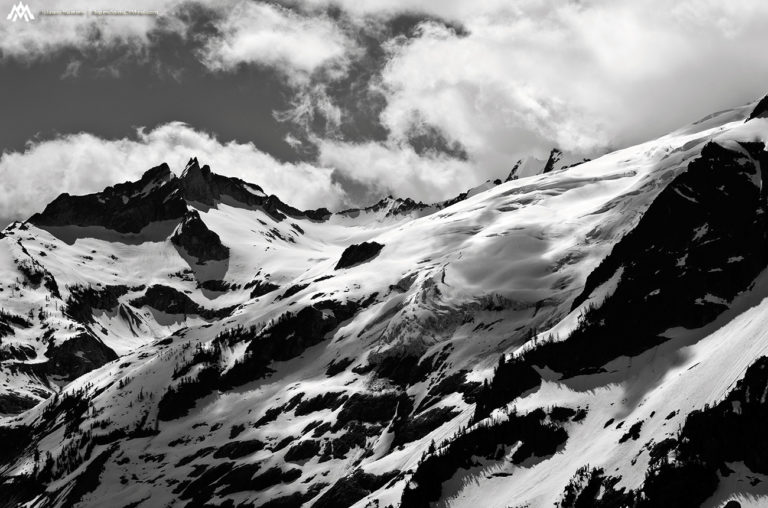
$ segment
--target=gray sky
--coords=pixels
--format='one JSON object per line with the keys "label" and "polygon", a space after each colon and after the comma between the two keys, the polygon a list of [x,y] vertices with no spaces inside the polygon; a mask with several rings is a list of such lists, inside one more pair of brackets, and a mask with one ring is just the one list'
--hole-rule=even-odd
{"label": "gray sky", "polygon": [[[652,138],[718,110],[753,101],[768,92],[768,60],[762,57],[768,40],[763,21],[768,18],[768,4],[762,0],[687,0],[521,1],[395,0],[218,1],[134,0],[121,6],[119,1],[83,0],[27,2],[36,18],[30,22],[5,20],[13,1],[0,0],[0,223],[29,216],[61,192],[84,193],[132,178],[165,160],[177,171],[194,154],[218,172],[251,180],[296,206],[340,208],[364,204],[388,193],[432,202],[452,196],[482,181],[504,175],[517,159],[529,155],[545,157],[551,147],[593,154]],[[157,10],[158,16],[44,16],[41,10]]]}

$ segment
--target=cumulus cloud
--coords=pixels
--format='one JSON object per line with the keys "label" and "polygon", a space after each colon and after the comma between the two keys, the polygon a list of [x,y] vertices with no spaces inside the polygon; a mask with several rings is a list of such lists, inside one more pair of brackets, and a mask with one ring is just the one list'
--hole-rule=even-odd
{"label": "cumulus cloud", "polygon": [[[396,16],[402,13],[422,14],[460,22],[475,16],[492,14],[502,11],[518,10],[518,5],[529,3],[542,5],[542,1],[519,0],[511,3],[507,0],[477,0],[470,2],[463,0],[421,0],[417,2],[410,0],[300,0],[291,3],[317,8],[332,5],[340,8],[354,16],[361,18],[373,16],[384,17]],[[554,4],[556,0],[548,3]]]}
{"label": "cumulus cloud", "polygon": [[197,6],[206,8],[216,32],[205,34],[203,48],[197,55],[203,64],[214,71],[230,70],[241,64],[255,64],[276,68],[293,80],[306,81],[306,76],[325,66],[329,74],[342,72],[347,56],[355,50],[355,44],[336,23],[321,12],[303,14],[275,4],[242,0],[204,1],[180,0],[132,0],[129,8],[135,11],[154,12],[158,15],[92,15],[92,11],[121,9],[112,5],[99,5],[92,0],[54,0],[46,3],[43,12],[82,12],[82,15],[46,15],[39,9],[34,22],[0,22],[0,57],[31,61],[48,58],[59,50],[72,48],[92,52],[119,45],[131,48],[140,59],[152,42],[152,30],[172,31],[183,37],[196,37],[201,34],[190,33],[195,20],[186,8]]}
{"label": "cumulus cloud", "polygon": [[347,202],[344,192],[332,179],[331,171],[305,163],[281,163],[259,150],[251,143],[221,142],[209,134],[197,131],[184,124],[176,122],[163,125],[148,131],[140,129],[133,139],[107,140],[85,133],[62,136],[55,139],[29,144],[24,152],[5,152],[0,157],[0,218],[7,220],[23,219],[43,209],[45,205],[62,192],[77,194],[101,191],[105,187],[119,182],[138,178],[146,170],[165,161],[179,174],[190,157],[195,156],[203,163],[209,164],[214,172],[229,176],[235,176],[260,185],[266,192],[275,194],[285,201],[300,208],[332,207],[337,209]]}
{"label": "cumulus cloud", "polygon": [[389,42],[390,58],[380,78],[388,103],[380,118],[395,138],[405,138],[415,117],[439,128],[448,138],[462,143],[479,167],[506,167],[522,154],[544,155],[552,146],[586,152],[622,146],[656,136],[714,110],[743,103],[765,92],[768,79],[768,62],[759,57],[768,40],[759,20],[768,16],[768,3],[748,0],[724,3],[705,0],[691,0],[671,5],[659,0],[615,0],[583,2],[526,1],[514,4],[494,2],[473,3],[473,13],[452,2],[424,3],[421,7],[433,13],[460,19],[467,32],[461,35],[434,23],[424,23],[419,37]]}
{"label": "cumulus cloud", "polygon": [[[48,58],[56,52],[66,48],[73,48],[95,50],[118,44],[130,46],[136,49],[138,54],[149,42],[148,33],[157,26],[158,17],[141,15],[133,16],[96,16],[88,14],[93,10],[98,9],[108,10],[115,8],[110,3],[99,5],[90,0],[51,0],[43,4],[29,4],[36,19],[30,22],[8,22],[3,18],[0,27],[0,58],[13,58],[29,61]],[[128,8],[139,11],[157,11],[161,14],[170,12],[183,2],[179,0],[133,0]],[[40,10],[82,12],[86,15],[41,15]],[[185,26],[179,21],[164,17],[167,29],[183,30]],[[9,12],[12,3],[10,0],[2,4],[3,13]]]}
{"label": "cumulus cloud", "polygon": [[452,197],[474,186],[477,175],[473,174],[473,164],[438,153],[417,154],[411,146],[371,142],[357,143],[334,141],[319,141],[319,161],[322,166],[335,168],[343,176],[343,180],[351,188],[363,187],[365,194],[350,196],[353,202],[370,202],[377,197],[390,194],[402,197],[408,197],[426,202],[432,202]]}
{"label": "cumulus cloud", "polygon": [[283,70],[291,79],[304,81],[309,74],[325,66],[338,73],[343,68],[355,46],[335,22],[323,15],[305,16],[276,5],[251,2],[238,2],[225,9],[225,14],[217,24],[220,34],[208,41],[202,54],[204,63],[213,70],[228,70],[241,64],[254,64],[271,66]]}
{"label": "cumulus cloud", "polygon": [[[385,141],[338,140],[338,129],[317,135],[320,162],[337,167],[345,176],[378,188],[441,199],[449,192],[504,174],[518,159],[530,155],[544,159],[553,146],[589,156],[656,137],[710,113],[753,100],[768,91],[768,61],[761,57],[768,38],[760,20],[768,18],[768,3],[761,0],[686,0],[672,4],[662,0],[588,0],[565,2],[558,0],[479,0],[472,3],[458,0],[423,0],[417,3],[406,0],[310,0],[297,4],[308,10],[336,6],[361,27],[371,27],[404,13],[426,16],[414,34],[381,41],[385,61],[366,86],[385,100],[378,119],[388,134]],[[415,132],[439,132],[450,146],[460,146],[467,160],[455,160],[446,154],[416,152],[408,145]],[[331,126],[342,124],[349,115],[322,96],[315,101],[310,93],[302,95],[310,99],[299,103],[298,115],[282,117],[297,121],[328,111]],[[437,20],[447,20],[459,27],[458,31]],[[430,168],[443,165],[442,175]],[[401,163],[410,168],[394,168]]]}

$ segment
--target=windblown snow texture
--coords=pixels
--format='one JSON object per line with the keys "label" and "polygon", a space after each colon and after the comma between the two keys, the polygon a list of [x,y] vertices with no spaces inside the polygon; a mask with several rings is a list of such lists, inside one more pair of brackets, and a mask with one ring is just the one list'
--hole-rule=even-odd
{"label": "windblown snow texture", "polygon": [[658,139],[590,160],[553,150],[548,161],[522,160],[504,180],[489,181],[446,202],[427,204],[390,196],[369,207],[339,212],[297,209],[253,183],[221,176],[193,157],[178,177],[163,163],[140,178],[88,196],[60,196],[26,222],[9,225],[0,235],[0,490],[5,505],[39,506],[470,507],[762,506],[767,503],[768,445],[763,427],[768,411],[768,222],[768,123],[765,100],[713,115]]}

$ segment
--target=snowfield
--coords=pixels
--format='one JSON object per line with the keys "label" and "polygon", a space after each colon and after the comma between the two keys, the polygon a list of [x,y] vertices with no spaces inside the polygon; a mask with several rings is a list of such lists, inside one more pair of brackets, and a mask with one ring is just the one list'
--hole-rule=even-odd
{"label": "snowfield", "polygon": [[[0,434],[14,444],[1,454],[3,491],[14,504],[29,506],[437,506],[442,507],[575,506],[564,493],[582,468],[601,468],[606,479],[580,506],[661,506],[650,486],[670,462],[688,466],[685,444],[676,443],[691,412],[719,407],[754,363],[768,352],[768,258],[751,261],[762,247],[721,252],[718,223],[690,230],[690,254],[675,255],[640,223],[664,212],[669,225],[702,203],[703,193],[683,178],[708,145],[724,149],[711,157],[716,171],[745,171],[731,184],[708,190],[738,201],[764,197],[761,160],[749,146],[768,143],[768,123],[752,104],[720,113],[655,140],[544,173],[527,160],[514,180],[480,185],[457,202],[428,205],[389,197],[371,208],[334,213],[292,210],[254,184],[218,181],[193,159],[180,177],[162,171],[130,189],[114,188],[119,210],[133,208],[158,195],[170,211],[151,216],[138,233],[99,224],[77,201],[61,201],[74,220],[56,225],[45,213],[3,230],[0,245]],[[569,338],[636,317],[646,307],[619,299],[659,272],[678,274],[636,298],[653,303],[674,287],[690,303],[695,322],[652,313],[639,319],[638,342],[592,364],[568,353]],[[767,474],[746,457],[728,455],[698,499],[686,480],[665,484],[689,497],[689,506],[719,507],[733,499],[745,506],[768,505]],[[721,254],[729,261],[717,266],[750,280],[746,285],[686,290],[675,282]],[[500,356],[536,378],[529,387],[517,373],[500,382]],[[650,254],[619,260],[622,241],[648,246]],[[731,222],[734,236],[762,222],[758,212],[747,225]],[[360,259],[350,267],[335,268],[347,249]],[[485,451],[484,425],[496,430],[491,453]],[[694,462],[708,465],[721,456],[709,449]],[[359,246],[367,241],[383,246],[370,257]],[[733,402],[731,413],[751,418],[752,413]],[[442,455],[448,465],[436,467],[424,457]],[[203,223],[184,229],[192,210]],[[438,486],[417,485],[419,471]],[[669,459],[655,447],[669,438]],[[488,400],[486,413],[478,413],[479,401]],[[621,491],[631,499],[607,496]]]}

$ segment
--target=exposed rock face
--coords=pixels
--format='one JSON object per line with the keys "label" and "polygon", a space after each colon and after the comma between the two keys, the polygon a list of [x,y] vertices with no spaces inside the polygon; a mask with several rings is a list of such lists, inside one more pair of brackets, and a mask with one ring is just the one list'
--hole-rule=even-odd
{"label": "exposed rock face", "polygon": [[764,118],[768,117],[768,95],[767,95],[761,99],[755,107],[746,121],[748,121],[757,118]]}
{"label": "exposed rock face", "polygon": [[417,202],[410,198],[396,198],[389,196],[371,206],[363,208],[358,208],[343,210],[337,214],[349,217],[356,217],[362,213],[369,212],[378,212],[386,209],[386,217],[410,213],[412,211],[418,211],[430,208],[430,206],[422,202]]}
{"label": "exposed rock face", "polygon": [[204,308],[195,302],[187,295],[171,287],[160,285],[151,285],[146,291],[144,295],[131,301],[130,304],[137,307],[149,306],[157,310],[171,314],[191,314],[198,315],[206,319],[221,318],[229,313],[231,309],[212,310]]}
{"label": "exposed rock face", "polygon": [[113,360],[118,358],[117,354],[100,340],[89,333],[83,332],[75,337],[70,338],[58,345],[51,345],[45,353],[49,360],[42,364],[35,364],[36,368],[48,375],[55,375],[67,380],[72,380]]}
{"label": "exposed rock face", "polygon": [[588,161],[589,159],[577,154],[569,153],[563,153],[559,148],[552,148],[546,161],[540,160],[533,157],[529,157],[518,160],[509,173],[505,181],[507,182],[526,177],[544,174],[554,171],[566,169]]}
{"label": "exposed rock face", "polygon": [[304,308],[295,314],[289,313],[283,315],[270,327],[253,336],[247,348],[244,360],[228,371],[222,379],[224,386],[236,386],[268,374],[271,362],[288,360],[296,357],[308,348],[324,340],[326,334],[335,328],[342,322],[354,315],[360,309],[369,305],[370,301],[359,302],[349,301],[342,303],[326,299]]}
{"label": "exposed rock face", "polygon": [[[676,326],[694,329],[712,321],[740,291],[744,290],[768,264],[768,155],[762,143],[741,143],[729,149],[711,141],[702,149],[701,156],[660,193],[636,227],[616,245],[611,253],[588,278],[583,293],[573,302],[574,309],[621,269],[621,276],[615,290],[598,309],[587,313],[581,327],[565,341],[534,351],[535,362],[548,365],[556,370],[574,372],[581,368],[596,368],[616,356],[637,354],[665,340],[661,335],[663,331]],[[628,306],[635,310],[631,314],[618,311]]]}
{"label": "exposed rock face", "polygon": [[344,250],[340,259],[335,267],[336,270],[353,266],[354,265],[368,261],[378,254],[384,246],[376,242],[362,242],[364,243],[351,245]]}
{"label": "exposed rock face", "polygon": [[165,163],[146,171],[139,181],[118,184],[98,193],[81,196],[73,196],[63,193],[47,206],[43,212],[33,215],[28,221],[39,226],[100,226],[122,233],[138,233],[150,223],[169,220],[177,220],[186,215],[188,202],[213,207],[222,202],[229,204],[262,209],[279,222],[287,216],[304,217],[319,221],[327,219],[331,213],[326,209],[302,211],[285,204],[275,196],[265,194],[260,187],[236,178],[226,177],[212,173],[208,165],[200,166],[194,157],[189,162],[181,177],[177,178]]}
{"label": "exposed rock face", "polygon": [[313,508],[330,508],[344,506],[351,506],[359,500],[382,486],[394,476],[393,474],[379,476],[365,473],[361,470],[356,470],[350,476],[343,478],[338,481],[329,489],[313,504]]}
{"label": "exposed rock face", "polygon": [[542,174],[548,173],[554,170],[561,170],[576,166],[591,159],[588,158],[580,157],[574,154],[566,154],[557,148],[553,148],[543,169]]}
{"label": "exposed rock face", "polygon": [[[768,410],[764,395],[768,389],[768,357],[760,357],[748,368],[744,376],[724,399],[715,405],[689,414],[680,433],[674,441],[659,443],[652,454],[657,470],[646,482],[646,492],[651,485],[658,497],[667,498],[670,487],[679,476],[674,469],[704,469],[704,474],[697,481],[693,481],[691,487],[695,486],[697,497],[703,501],[716,489],[717,481],[707,484],[702,478],[717,478],[717,472],[726,468],[727,463],[742,462],[754,473],[768,474],[768,440],[765,435],[764,428]],[[673,467],[664,460],[672,453],[679,462]],[[690,478],[695,479],[696,475],[691,473]]]}
{"label": "exposed rock face", "polygon": [[[580,469],[581,481],[572,481],[562,507],[595,506],[600,507],[627,506],[646,508],[662,506],[693,508],[700,506],[714,494],[722,480],[733,474],[728,464],[742,463],[754,474],[768,474],[768,442],[765,437],[764,423],[768,417],[768,407],[762,397],[768,388],[768,357],[760,357],[749,367],[743,377],[723,400],[713,406],[691,412],[677,434],[653,444],[649,450],[650,459],[644,481],[640,488],[629,492],[615,487],[619,479],[604,475],[602,468],[588,473]],[[730,502],[724,506],[735,506]]]}
{"label": "exposed rock face", "polygon": [[523,164],[523,160],[518,160],[518,161],[512,168],[508,174],[508,175],[504,181],[508,182],[519,179],[518,173],[517,175],[519,169],[522,165]]}
{"label": "exposed rock face", "polygon": [[257,298],[264,295],[276,290],[279,289],[279,286],[275,284],[268,281],[256,280],[249,285],[254,289],[251,290],[250,297],[253,298]]}
{"label": "exposed rock face", "polygon": [[558,162],[562,155],[562,153],[558,148],[553,148],[550,153],[549,157],[546,163],[542,172],[544,174],[551,172],[554,168],[556,163]]}
{"label": "exposed rock face", "polygon": [[95,288],[91,286],[78,286],[69,288],[70,294],[66,302],[66,308],[65,312],[74,319],[82,323],[88,323],[93,322],[93,309],[107,310],[111,310],[118,306],[118,298],[126,293],[128,290],[127,286],[117,285],[115,286],[107,286],[100,288]]}
{"label": "exposed rock face", "polygon": [[287,205],[274,195],[267,195],[259,186],[250,184],[238,178],[226,177],[212,173],[209,165],[199,166],[197,158],[191,158],[179,180],[180,187],[185,198],[190,201],[200,203],[210,207],[215,206],[220,202],[236,205],[261,208],[276,220],[280,221],[288,216],[308,217],[315,220],[325,220],[331,213],[326,209],[302,211]]}
{"label": "exposed rock face", "polygon": [[462,201],[466,199],[469,195],[469,193],[467,192],[463,192],[458,195],[448,200],[441,203],[440,202],[440,207],[442,208],[447,207]]}
{"label": "exposed rock face", "polygon": [[48,205],[43,212],[33,215],[28,221],[39,226],[100,226],[123,233],[137,233],[152,222],[177,219],[183,216],[187,209],[186,203],[174,183],[176,179],[166,163],[146,171],[139,181],[118,184],[99,193],[81,196],[61,195]]}
{"label": "exposed rock face", "polygon": [[57,298],[61,297],[56,280],[50,272],[43,268],[40,264],[31,259],[20,262],[18,266],[19,271],[23,274],[27,282],[36,287],[42,283],[43,286],[50,291],[51,295]]}
{"label": "exposed rock face", "polygon": [[186,295],[175,289],[164,285],[153,285],[148,288],[143,296],[135,299],[130,302],[133,306],[139,307],[147,305],[159,310],[172,314],[197,314],[201,307]]}
{"label": "exposed rock face", "polygon": [[214,175],[207,164],[200,168],[197,158],[191,158],[181,176],[180,187],[186,199],[204,204],[210,206],[215,206],[216,202],[221,196],[221,190],[214,179]]}
{"label": "exposed rock face", "polygon": [[0,308],[0,338],[5,336],[14,334],[14,327],[23,328],[29,328],[31,324],[28,319],[27,319],[22,316],[12,313]]}
{"label": "exposed rock face", "polygon": [[[341,303],[328,300],[303,308],[295,314],[289,312],[283,315],[270,326],[260,331],[255,327],[230,329],[218,336],[211,351],[202,351],[193,362],[203,360],[208,363],[195,377],[185,378],[175,387],[171,387],[163,396],[159,405],[161,419],[170,420],[184,415],[200,398],[217,389],[229,389],[263,377],[271,372],[270,366],[272,362],[289,360],[298,356],[308,348],[323,341],[326,334],[351,317],[362,307],[369,305],[371,301]],[[225,346],[247,338],[249,342],[245,356],[224,373],[217,365]]]}
{"label": "exposed rock face", "polygon": [[223,260],[229,258],[229,249],[221,243],[220,237],[208,228],[202,220],[196,210],[190,210],[185,214],[184,218],[171,239],[174,245],[181,247],[190,255],[195,257],[202,263],[209,261]]}
{"label": "exposed rock face", "polygon": [[11,414],[17,414],[37,405],[38,400],[12,392],[0,394],[0,413]]}
{"label": "exposed rock face", "polygon": [[538,409],[522,416],[512,413],[508,419],[482,426],[477,426],[455,437],[440,454],[427,455],[416,468],[411,481],[403,491],[400,503],[401,508],[427,508],[442,497],[442,483],[448,480],[460,469],[465,468],[472,464],[473,457],[493,459],[500,446],[521,443],[508,460],[515,464],[520,464],[532,457],[544,457],[554,454],[561,445],[567,441],[568,435],[560,423],[554,423],[543,409]]}

